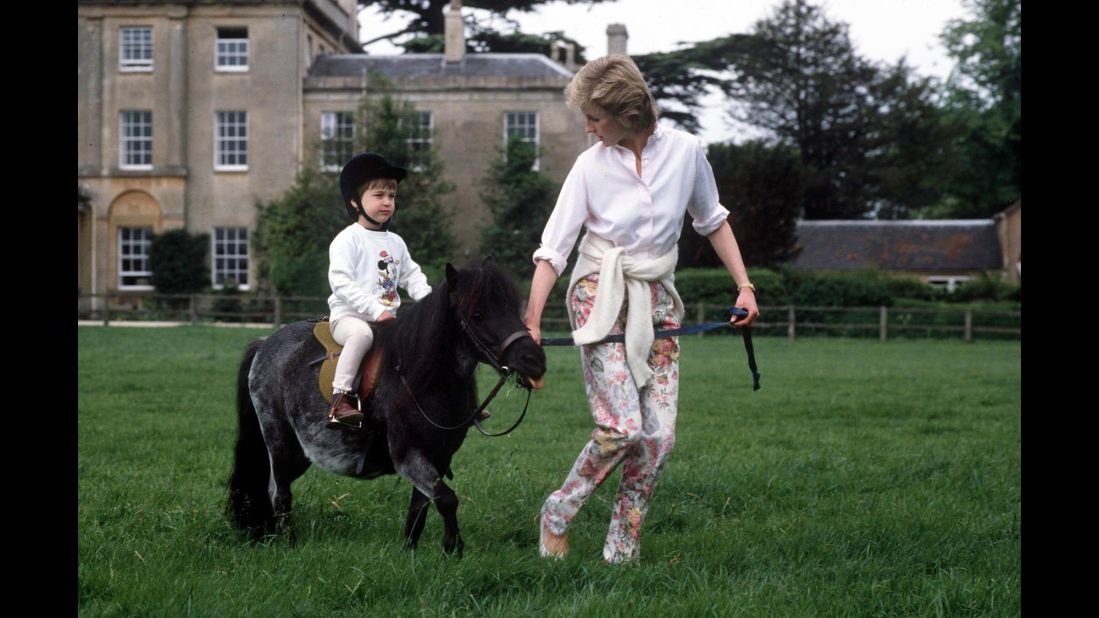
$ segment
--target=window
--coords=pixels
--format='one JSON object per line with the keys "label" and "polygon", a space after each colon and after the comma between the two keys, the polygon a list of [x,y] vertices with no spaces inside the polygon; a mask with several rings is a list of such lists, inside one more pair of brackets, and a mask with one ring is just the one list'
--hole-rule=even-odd
{"label": "window", "polygon": [[246,171],[248,167],[248,150],[247,111],[217,111],[216,116],[215,139],[215,160],[214,169],[220,171]]}
{"label": "window", "polygon": [[929,276],[927,282],[932,286],[939,289],[944,289],[949,293],[954,293],[960,284],[969,281],[971,277],[962,275],[963,276]]}
{"label": "window", "polygon": [[401,128],[405,133],[406,137],[405,141],[409,148],[411,169],[418,172],[424,170],[423,154],[430,150],[433,142],[433,120],[431,112],[418,111],[413,114],[410,124],[405,118],[401,118],[399,122]]}
{"label": "window", "polygon": [[244,228],[215,228],[213,248],[213,287],[221,288],[227,285],[235,285],[245,290],[248,286],[248,230]]}
{"label": "window", "polygon": [[247,28],[218,28],[215,59],[215,70],[225,72],[243,72],[248,70],[248,59],[249,45]]}
{"label": "window", "polygon": [[152,111],[120,111],[119,148],[119,164],[121,169],[132,169],[147,170],[152,169]]}
{"label": "window", "polygon": [[149,253],[152,236],[152,229],[147,227],[143,228],[123,228],[118,229],[119,289],[128,289],[149,290],[153,289],[151,282],[151,272],[149,264]]}
{"label": "window", "polygon": [[322,112],[321,119],[321,132],[322,146],[321,167],[327,171],[340,171],[342,167],[352,156],[354,145],[354,115],[350,112]]}
{"label": "window", "polygon": [[433,141],[433,122],[432,113],[428,111],[418,111],[412,125],[407,132],[406,142],[409,146],[410,150],[415,153],[425,151],[431,148]]}
{"label": "window", "polygon": [[[531,143],[537,148],[539,144],[538,125],[538,112],[506,112],[505,117],[504,147],[506,153],[507,142],[513,138],[518,138]],[[532,169],[538,170],[540,159],[536,158]]]}
{"label": "window", "polygon": [[119,45],[119,69],[123,71],[153,71],[153,56],[152,27],[126,27],[120,28]]}

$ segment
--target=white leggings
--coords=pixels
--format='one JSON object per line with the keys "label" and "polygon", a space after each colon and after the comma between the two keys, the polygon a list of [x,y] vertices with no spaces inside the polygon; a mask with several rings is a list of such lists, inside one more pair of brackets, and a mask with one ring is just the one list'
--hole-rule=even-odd
{"label": "white leggings", "polygon": [[337,344],[344,346],[338,358],[333,383],[333,391],[338,392],[350,392],[357,371],[363,358],[370,349],[374,338],[373,332],[368,322],[356,315],[345,315],[330,323],[330,327],[333,337]]}

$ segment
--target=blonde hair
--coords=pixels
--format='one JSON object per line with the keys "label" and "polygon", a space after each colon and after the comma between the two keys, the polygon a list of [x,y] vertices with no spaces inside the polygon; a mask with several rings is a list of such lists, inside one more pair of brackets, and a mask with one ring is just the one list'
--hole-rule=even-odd
{"label": "blonde hair", "polygon": [[658,111],[653,97],[639,69],[632,59],[624,55],[608,55],[589,62],[580,69],[565,89],[567,104],[582,108],[589,105],[595,105],[604,110],[625,127],[634,131],[644,130],[655,124]]}
{"label": "blonde hair", "polygon": [[358,195],[360,199],[365,192],[378,188],[389,190],[396,190],[398,186],[398,181],[391,178],[375,178],[368,181],[361,186],[358,191]]}

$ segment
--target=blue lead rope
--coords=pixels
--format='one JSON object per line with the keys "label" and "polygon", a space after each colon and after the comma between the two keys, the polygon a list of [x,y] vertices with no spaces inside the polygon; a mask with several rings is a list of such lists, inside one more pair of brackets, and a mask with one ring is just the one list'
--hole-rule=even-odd
{"label": "blue lead rope", "polygon": [[[731,327],[730,322],[711,322],[688,327],[666,330],[659,330],[654,332],[654,339],[667,338],[683,335],[695,334],[724,327]],[[740,327],[742,334],[750,368],[753,378],[753,391],[760,390],[760,375],[757,367],[751,335],[751,327]],[[571,336],[562,338],[544,338],[541,342],[541,346],[572,346],[576,344]],[[626,338],[623,334],[608,336],[589,345],[598,345],[606,343],[623,343]],[[728,307],[729,314],[742,318],[747,317],[748,311],[738,307]]]}

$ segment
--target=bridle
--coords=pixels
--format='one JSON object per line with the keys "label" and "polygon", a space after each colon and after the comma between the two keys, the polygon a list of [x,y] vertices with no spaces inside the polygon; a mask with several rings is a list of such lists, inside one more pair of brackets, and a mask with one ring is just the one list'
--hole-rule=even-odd
{"label": "bridle", "polygon": [[434,427],[445,430],[455,430],[467,427],[471,422],[481,434],[490,437],[502,436],[509,433],[519,426],[526,414],[531,396],[531,388],[517,379],[517,385],[527,389],[527,398],[522,412],[513,425],[506,430],[498,433],[488,433],[481,426],[479,417],[510,377],[518,375],[516,371],[503,364],[501,360],[510,346],[524,337],[531,338],[530,333],[524,328],[508,335],[494,348],[488,345],[471,325],[451,291],[450,302],[466,338],[476,347],[480,354],[479,361],[488,363],[499,373],[499,379],[486,398],[468,418],[455,426],[444,426],[431,419],[419,404],[412,389],[405,379],[398,360],[396,371],[401,381],[416,407],[424,418]]}

